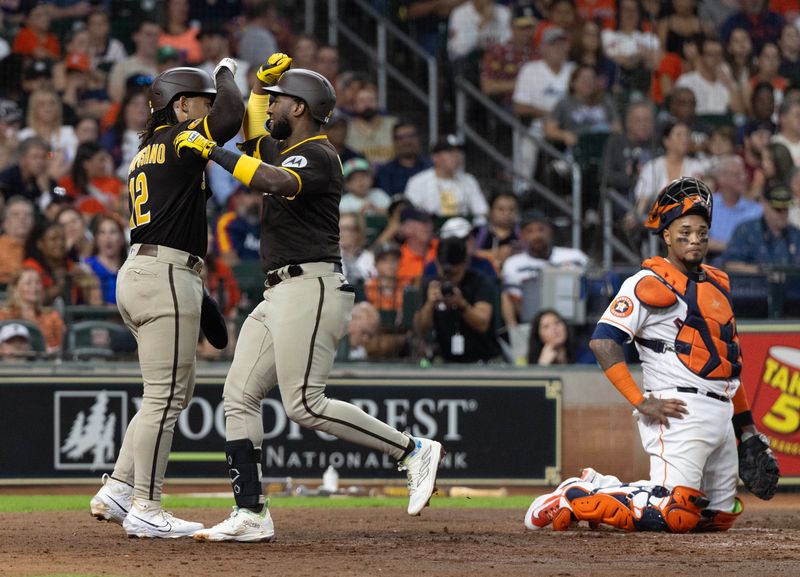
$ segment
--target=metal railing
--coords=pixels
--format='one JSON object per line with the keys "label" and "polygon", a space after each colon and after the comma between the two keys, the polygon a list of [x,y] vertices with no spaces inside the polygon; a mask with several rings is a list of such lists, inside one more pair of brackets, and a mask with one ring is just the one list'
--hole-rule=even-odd
{"label": "metal railing", "polygon": [[[580,248],[582,235],[582,213],[581,198],[582,176],[580,166],[566,155],[535,134],[515,117],[496,103],[463,77],[457,77],[455,81],[456,127],[457,133],[471,141],[516,180],[524,182],[526,188],[568,217],[571,222],[571,243],[573,247]],[[491,114],[499,122],[510,128],[515,140],[523,141],[527,139],[533,142],[537,148],[548,156],[567,163],[571,176],[571,203],[534,179],[533,175],[523,174],[518,170],[518,164],[513,156],[519,152],[515,145],[511,159],[501,153],[496,146],[471,127],[467,118],[467,113],[471,103],[478,104],[486,114]]]}
{"label": "metal railing", "polygon": [[[397,82],[415,99],[427,108],[428,140],[431,144],[437,139],[439,127],[439,73],[437,59],[421,47],[410,37],[364,0],[327,0],[327,42],[335,47],[339,45],[340,35],[355,46],[376,68],[379,106],[385,110],[387,103],[389,77]],[[427,88],[422,88],[419,81],[414,81],[389,61],[390,57],[388,48],[390,40],[401,44],[425,64],[427,75]],[[345,12],[350,13],[356,12],[361,16],[366,16],[375,28],[376,44],[374,47],[365,41],[363,31],[353,30],[339,16]],[[305,0],[305,30],[312,33],[316,27],[316,17],[319,13],[316,0]]]}
{"label": "metal railing", "polygon": [[[614,264],[614,254],[618,254],[630,264],[637,264],[641,262],[642,256],[616,237],[614,233],[614,210],[617,206],[626,212],[635,212],[635,207],[629,199],[613,188],[603,186],[601,203],[603,228],[603,249],[602,266],[606,269],[610,269]],[[647,250],[650,256],[657,254],[657,237],[650,235],[647,244]]]}

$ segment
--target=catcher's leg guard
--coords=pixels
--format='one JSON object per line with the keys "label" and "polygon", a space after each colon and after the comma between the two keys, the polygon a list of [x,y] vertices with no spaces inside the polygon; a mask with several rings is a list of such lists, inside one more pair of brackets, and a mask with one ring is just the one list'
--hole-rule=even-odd
{"label": "catcher's leg guard", "polygon": [[261,450],[255,448],[249,439],[226,442],[225,447],[226,456],[235,500],[238,507],[260,511],[263,506],[261,482]]}
{"label": "catcher's leg guard", "polygon": [[659,508],[665,523],[672,533],[684,533],[690,531],[696,527],[700,520],[703,508],[708,506],[709,502],[704,493],[698,490],[683,486],[677,486],[672,490],[670,500],[664,505]]}
{"label": "catcher's leg guard", "polygon": [[701,517],[698,523],[693,530],[693,532],[721,532],[726,531],[731,528],[736,521],[743,510],[743,503],[737,496],[734,512],[727,512],[710,509],[704,509],[701,513]]}
{"label": "catcher's leg guard", "polygon": [[581,487],[569,488],[565,493],[565,498],[569,501],[573,516],[579,521],[587,521],[591,523],[604,523],[628,531],[636,530],[634,514],[628,503],[628,491],[597,493],[587,491]]}

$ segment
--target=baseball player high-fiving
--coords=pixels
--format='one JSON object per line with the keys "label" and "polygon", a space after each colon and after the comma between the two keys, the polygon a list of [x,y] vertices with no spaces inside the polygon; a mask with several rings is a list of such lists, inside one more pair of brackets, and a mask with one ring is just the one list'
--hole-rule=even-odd
{"label": "baseball player high-fiving", "polygon": [[[667,258],[655,257],[644,261],[642,270],[626,280],[599,322],[590,345],[607,377],[634,407],[643,447],[650,457],[650,478],[626,485],[615,477],[584,468],[581,478],[568,479],[554,492],[535,499],[526,515],[525,523],[531,530],[551,524],[558,530],[566,529],[573,520],[607,524],[627,530],[651,530],[681,532],[696,530],[723,531],[731,527],[742,511],[742,503],[737,497],[737,471],[753,494],[768,500],[774,493],[779,471],[764,436],[756,431],[739,377],[742,363],[727,274],[702,262],[708,251],[709,229],[712,217],[712,197],[704,182],[694,178],[681,178],[664,187],[653,206],[646,224],[667,246]],[[643,364],[643,395],[624,361],[622,343],[634,341]]]}
{"label": "baseball player high-fiving", "polygon": [[[443,447],[438,442],[405,435],[350,404],[326,397],[325,388],[339,339],[345,334],[354,300],[354,289],[343,277],[339,244],[339,206],[343,182],[342,167],[336,151],[319,129],[329,120],[337,98],[333,86],[321,74],[305,69],[288,70],[292,60],[284,54],[275,54],[261,67],[247,106],[245,154],[226,150],[194,131],[179,133],[174,144],[181,157],[197,155],[214,160],[245,185],[264,192],[261,237],[261,258],[266,277],[264,299],[245,320],[238,340],[234,358],[224,386],[224,404],[226,420],[226,453],[236,505],[231,517],[209,529],[195,532],[196,539],[214,541],[268,541],[275,530],[261,490],[262,400],[277,383],[287,416],[300,424],[391,455],[407,470],[410,497],[408,514],[416,515],[425,507],[433,491]],[[263,129],[267,113],[269,134]]]}
{"label": "baseball player high-fiving", "polygon": [[207,159],[193,155],[176,156],[172,140],[187,128],[224,143],[237,134],[245,108],[234,80],[235,60],[223,59],[215,71],[213,78],[199,69],[184,67],[167,70],[156,77],[149,91],[151,115],[129,171],[129,197],[131,240],[130,256],[120,269],[117,284],[117,303],[123,319],[136,338],[143,381],[143,400],[139,410],[129,424],[112,474],[103,476],[103,486],[90,503],[93,516],[121,524],[129,536],[172,538],[191,535],[203,525],[178,519],[161,508],[161,492],[177,416],[192,397],[195,378],[195,353],[199,335],[203,292],[200,274],[207,249],[206,201],[210,194],[203,175]]}

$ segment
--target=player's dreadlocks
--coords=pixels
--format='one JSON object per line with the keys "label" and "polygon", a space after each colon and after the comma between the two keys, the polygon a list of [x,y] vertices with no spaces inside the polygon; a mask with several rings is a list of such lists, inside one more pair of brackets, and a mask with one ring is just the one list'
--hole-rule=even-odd
{"label": "player's dreadlocks", "polygon": [[139,133],[140,140],[139,149],[140,150],[146,145],[153,136],[157,128],[164,125],[173,125],[179,123],[171,105],[164,108],[153,112],[148,120],[144,131]]}

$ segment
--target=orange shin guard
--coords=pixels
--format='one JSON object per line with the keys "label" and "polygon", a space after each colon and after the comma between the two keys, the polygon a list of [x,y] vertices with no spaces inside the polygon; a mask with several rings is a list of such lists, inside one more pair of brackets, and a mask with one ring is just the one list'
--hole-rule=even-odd
{"label": "orange shin guard", "polygon": [[598,494],[591,494],[570,499],[570,503],[573,514],[577,520],[593,523],[603,523],[627,531],[636,531],[634,514],[627,505],[610,494],[600,493]]}
{"label": "orange shin guard", "polygon": [[738,518],[743,510],[743,503],[736,497],[737,506],[735,508],[737,512],[726,512],[715,510],[704,510],[700,520],[693,532],[721,532],[726,531],[731,528]]}
{"label": "orange shin guard", "polygon": [[705,506],[707,506],[709,501],[701,491],[683,486],[678,486],[673,489],[670,501],[660,509],[663,518],[672,533],[684,533],[690,531],[696,527],[701,518],[701,512]]}

